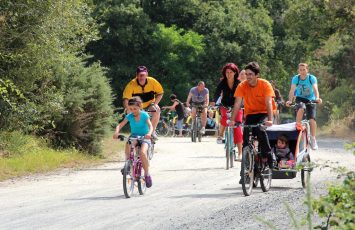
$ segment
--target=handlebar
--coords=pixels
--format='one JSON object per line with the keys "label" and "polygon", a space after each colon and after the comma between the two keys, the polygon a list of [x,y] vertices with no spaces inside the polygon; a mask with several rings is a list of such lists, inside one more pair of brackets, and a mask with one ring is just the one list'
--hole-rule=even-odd
{"label": "handlebar", "polygon": [[118,139],[121,141],[128,140],[132,141],[137,140],[144,140],[145,138],[145,136],[139,136],[131,137],[127,137],[124,135],[118,135],[117,138]]}
{"label": "handlebar", "polygon": [[298,105],[303,105],[301,106],[306,105],[314,105],[319,103],[313,100],[306,103],[302,102],[295,103],[297,102],[295,102],[290,104],[290,105],[288,106],[292,108],[297,106]]}

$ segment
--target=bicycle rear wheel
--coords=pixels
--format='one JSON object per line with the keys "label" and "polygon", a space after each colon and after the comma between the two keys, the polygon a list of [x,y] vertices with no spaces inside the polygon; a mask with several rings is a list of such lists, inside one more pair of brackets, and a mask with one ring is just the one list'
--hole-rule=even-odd
{"label": "bicycle rear wheel", "polygon": [[123,186],[124,194],[126,198],[130,198],[132,195],[134,191],[134,185],[135,181],[132,175],[133,173],[133,164],[131,160],[127,160],[124,167],[123,174]]}
{"label": "bicycle rear wheel", "polygon": [[157,125],[156,131],[158,135],[163,136],[167,136],[169,132],[169,128],[167,123],[164,121],[159,121]]}
{"label": "bicycle rear wheel", "polygon": [[241,179],[242,189],[245,196],[247,196],[251,195],[253,187],[254,177],[254,157],[253,150],[248,146],[243,149],[243,150],[241,166]]}
{"label": "bicycle rear wheel", "polygon": [[272,169],[269,168],[269,166],[266,166],[261,173],[260,178],[260,183],[262,191],[265,192],[269,191],[270,187],[271,187],[272,175]]}

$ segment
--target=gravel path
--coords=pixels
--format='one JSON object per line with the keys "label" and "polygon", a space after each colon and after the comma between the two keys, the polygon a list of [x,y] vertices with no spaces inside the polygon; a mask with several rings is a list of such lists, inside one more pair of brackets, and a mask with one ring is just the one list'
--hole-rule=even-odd
{"label": "gravel path", "polygon": [[[238,185],[240,164],[229,170],[224,170],[225,160],[223,153],[223,145],[217,145],[214,138],[204,138],[202,143],[191,143],[188,138],[161,138],[156,146],[156,153],[151,164],[151,170],[153,178],[153,185],[144,196],[136,195],[130,199],[125,199],[122,190],[122,177],[119,170],[123,166],[123,162],[115,162],[106,164],[99,167],[79,170],[64,170],[51,175],[34,176],[13,181],[7,181],[0,183],[0,229],[134,229],[138,227],[144,229],[268,229],[265,225],[256,220],[257,216],[270,222],[279,229],[285,229],[291,225],[284,203],[288,203],[295,212],[297,218],[305,218],[307,208],[303,205],[305,194],[302,188],[299,174],[294,180],[273,180],[272,187],[268,193],[263,193],[260,188],[255,189],[250,197],[244,197],[239,183]],[[321,139],[319,142],[320,150],[312,152],[312,160],[323,165],[335,166],[344,166],[350,169],[354,169],[355,157],[349,152],[343,150],[344,140],[332,139]],[[312,173],[312,196],[318,196],[326,192],[326,184],[336,181],[337,174],[331,171],[329,167],[315,169]],[[314,224],[321,220],[315,217]]]}

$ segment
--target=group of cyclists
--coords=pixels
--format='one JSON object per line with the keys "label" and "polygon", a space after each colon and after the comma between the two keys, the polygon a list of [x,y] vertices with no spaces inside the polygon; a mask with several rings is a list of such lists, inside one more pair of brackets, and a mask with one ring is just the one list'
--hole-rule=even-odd
{"label": "group of cyclists", "polygon": [[[193,120],[196,115],[196,106],[203,107],[201,114],[202,127],[200,131],[204,135],[207,120],[207,106],[219,105],[221,117],[217,143],[222,143],[225,126],[234,126],[238,123],[244,122],[245,125],[256,125],[262,123],[266,126],[272,126],[277,109],[277,102],[283,99],[269,81],[260,77],[260,65],[256,62],[249,62],[241,72],[235,63],[227,63],[222,69],[222,76],[216,88],[214,97],[212,102],[209,101],[209,91],[202,80],[196,86],[191,88],[186,101],[186,106],[191,108],[191,116]],[[149,163],[147,159],[147,150],[152,140],[156,140],[157,136],[155,130],[159,121],[161,111],[159,105],[164,93],[162,85],[152,77],[148,76],[148,70],[144,65],[136,68],[136,75],[126,86],[123,93],[123,104],[128,114],[125,118],[116,128],[113,138],[117,138],[123,126],[129,123],[131,128],[131,136],[145,136],[141,144],[140,155],[143,165],[146,184],[148,188],[152,186],[152,180],[149,170]],[[298,74],[293,76],[286,106],[290,106],[294,99],[297,103],[296,124],[296,129],[302,129],[301,123],[305,111],[310,124],[311,134],[311,146],[313,150],[318,149],[316,138],[316,105],[310,102],[322,103],[319,94],[316,76],[310,74],[307,63],[299,63],[298,68]],[[275,163],[266,131],[261,129],[255,128],[252,133],[258,139],[261,152],[263,157],[267,158],[269,167],[273,168]],[[184,117],[183,104],[175,95],[171,95],[170,99],[173,105],[163,107],[178,112],[178,122],[179,136],[182,136],[181,129]],[[248,133],[243,134],[242,127],[235,127],[234,132],[234,143],[238,149],[238,158],[240,161],[243,145],[248,139]],[[127,159],[129,148],[127,143],[125,150]]]}

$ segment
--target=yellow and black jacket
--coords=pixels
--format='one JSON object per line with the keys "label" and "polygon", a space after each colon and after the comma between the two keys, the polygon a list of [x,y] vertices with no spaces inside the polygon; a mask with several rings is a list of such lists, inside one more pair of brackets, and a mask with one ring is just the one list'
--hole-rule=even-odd
{"label": "yellow and black jacket", "polygon": [[155,99],[156,95],[163,94],[164,92],[162,87],[160,83],[155,79],[151,77],[147,77],[146,82],[143,86],[138,84],[138,82],[136,78],[135,78],[128,83],[123,93],[123,99],[129,99],[133,97],[134,96],[138,96],[142,99],[143,103],[143,108],[145,108],[155,101]]}

